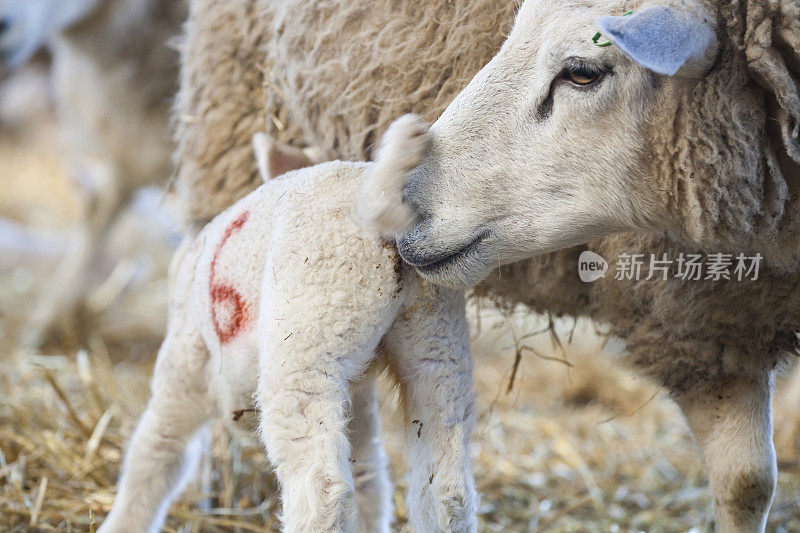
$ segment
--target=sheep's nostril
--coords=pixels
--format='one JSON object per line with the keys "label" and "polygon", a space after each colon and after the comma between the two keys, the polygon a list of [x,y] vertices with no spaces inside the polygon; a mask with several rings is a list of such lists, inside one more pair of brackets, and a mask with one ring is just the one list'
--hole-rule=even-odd
{"label": "sheep's nostril", "polygon": [[0,36],[4,33],[10,28],[11,24],[9,19],[5,18],[0,18]]}

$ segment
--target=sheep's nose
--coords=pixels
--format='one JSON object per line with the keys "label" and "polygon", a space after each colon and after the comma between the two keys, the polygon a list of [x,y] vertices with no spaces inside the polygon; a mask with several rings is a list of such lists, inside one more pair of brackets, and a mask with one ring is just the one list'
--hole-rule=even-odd
{"label": "sheep's nose", "polygon": [[425,189],[427,177],[427,170],[423,165],[415,169],[409,174],[404,191],[404,199],[412,205],[420,216],[424,218],[430,215],[426,206],[425,200],[429,198],[429,194]]}

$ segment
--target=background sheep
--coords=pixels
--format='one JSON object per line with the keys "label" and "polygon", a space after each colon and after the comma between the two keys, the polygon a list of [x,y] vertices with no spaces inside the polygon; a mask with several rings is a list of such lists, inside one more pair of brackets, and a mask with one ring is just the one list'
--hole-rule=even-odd
{"label": "background sheep", "polygon": [[[408,501],[411,519],[419,531],[475,531],[476,496],[471,475],[469,440],[472,428],[471,367],[463,294],[429,285],[399,264],[395,249],[355,225],[352,208],[368,168],[366,164],[334,162],[289,174],[258,189],[215,218],[178,257],[169,331],[159,354],[153,385],[153,396],[130,446],[115,506],[100,531],[160,531],[171,498],[181,490],[181,480],[192,468],[188,450],[197,447],[198,433],[215,407],[223,414],[258,406],[261,420],[260,434],[282,486],[284,524],[287,531],[389,531],[391,500],[385,457],[379,444],[375,379],[380,367],[389,366],[400,390],[412,467]],[[387,153],[384,164],[371,170],[372,174],[395,173],[400,182],[422,157],[427,140],[427,124],[406,118],[387,133],[388,139],[409,149],[402,154]]]}
{"label": "background sheep", "polygon": [[[588,315],[610,324],[610,332],[626,340],[630,361],[677,393],[709,391],[740,371],[759,374],[762,386],[769,382],[763,375],[796,346],[795,332],[799,327],[797,294],[794,186],[798,170],[791,161],[796,154],[795,88],[798,9],[793,2],[762,3],[733,1],[703,4],[719,19],[727,50],[738,50],[700,94],[667,99],[663,113],[689,128],[679,133],[665,127],[655,139],[669,153],[679,150],[684,156],[677,168],[696,170],[696,178],[689,182],[674,179],[674,167],[666,167],[660,182],[679,199],[695,198],[711,209],[697,211],[676,200],[673,215],[684,224],[676,234],[621,234],[503,268],[479,288],[479,293],[509,303],[523,302],[539,312]],[[196,0],[192,5],[183,60],[183,83],[178,107],[180,116],[190,118],[179,125],[179,191],[189,221],[205,220],[256,184],[255,169],[242,158],[251,129],[262,125],[251,113],[263,104],[255,89],[265,84],[267,117],[277,136],[296,143],[320,146],[326,156],[367,157],[371,136],[392,117],[410,109],[430,118],[439,114],[459,84],[489,58],[500,43],[504,20],[511,22],[512,2],[472,2],[469,7],[436,2],[427,12],[408,15],[412,5],[368,4],[338,3],[321,6],[295,2],[248,7],[209,0]],[[591,248],[613,263],[623,253],[677,254],[702,249],[749,250],[766,241],[771,266],[756,283],[602,281],[591,286],[578,282],[576,267],[579,254]],[[762,521],[774,478],[764,464],[758,478],[759,491],[729,495],[758,509],[747,520]],[[591,4],[593,16],[642,8],[642,2],[622,3]],[[246,50],[233,58],[211,48],[221,34],[226,47]],[[230,72],[250,72],[246,85],[230,88]],[[738,91],[749,92],[744,109],[724,99]],[[702,150],[684,149],[672,139],[698,139]],[[738,88],[720,89],[723,77],[732,73]],[[386,27],[389,41],[403,46],[374,46]],[[241,20],[234,31],[224,31],[218,20]],[[417,66],[419,73],[408,86],[400,80]],[[765,441],[769,423],[753,430]],[[430,31],[416,31],[417,25],[430,20]],[[463,34],[464,46],[449,48]],[[474,9],[476,16],[461,18],[466,9]],[[768,402],[768,395],[759,393],[760,403]],[[736,483],[721,483],[734,491]]]}
{"label": "background sheep", "polygon": [[74,173],[83,183],[91,197],[81,234],[72,237],[73,241],[52,280],[44,289],[26,330],[26,339],[36,345],[57,317],[71,317],[89,287],[92,272],[98,269],[98,255],[111,223],[140,187],[155,183],[164,183],[171,173],[171,154],[173,149],[168,126],[171,100],[177,88],[178,55],[167,44],[176,35],[187,14],[183,0],[4,0],[0,4],[0,57],[13,66],[22,63],[41,46],[47,46],[52,58],[52,85],[64,137],[71,150]]}

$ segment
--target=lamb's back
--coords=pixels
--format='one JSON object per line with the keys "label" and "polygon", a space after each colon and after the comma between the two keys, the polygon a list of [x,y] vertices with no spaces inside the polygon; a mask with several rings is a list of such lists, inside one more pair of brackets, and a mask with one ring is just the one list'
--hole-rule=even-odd
{"label": "lamb's back", "polygon": [[401,278],[396,250],[360,228],[354,219],[354,201],[368,164],[333,162],[292,172],[265,184],[237,202],[214,219],[203,229],[185,254],[181,270],[189,286],[175,285],[175,297],[180,299],[187,290],[191,303],[182,309],[190,313],[209,350],[209,380],[224,410],[247,408],[241,405],[253,392],[256,382],[255,354],[260,333],[259,320],[264,305],[262,289],[265,285],[278,286],[299,297],[293,303],[299,312],[311,307],[329,314],[345,313],[353,300],[399,299]]}

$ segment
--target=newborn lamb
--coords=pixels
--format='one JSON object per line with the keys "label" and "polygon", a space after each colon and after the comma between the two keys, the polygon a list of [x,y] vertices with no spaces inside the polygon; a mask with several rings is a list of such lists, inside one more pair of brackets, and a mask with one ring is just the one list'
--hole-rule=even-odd
{"label": "newborn lamb", "polygon": [[[152,385],[153,395],[129,446],[115,504],[100,532],[160,531],[171,500],[180,492],[196,461],[204,427],[215,411],[226,416],[247,406],[260,410],[260,436],[282,487],[284,530],[308,532],[349,531],[388,532],[391,518],[391,492],[380,442],[374,378],[385,367],[398,385],[410,455],[409,518],[419,532],[476,530],[476,501],[468,445],[473,423],[471,362],[463,293],[427,284],[399,259],[396,249],[355,222],[356,197],[365,223],[399,217],[395,201],[409,171],[421,160],[427,141],[427,126],[418,118],[402,118],[387,131],[385,144],[412,146],[408,153],[380,152],[377,164],[334,162],[296,171],[266,183],[218,216],[176,256],[168,332],[159,353]],[[260,168],[287,167],[283,164],[266,165],[261,154]]]}

